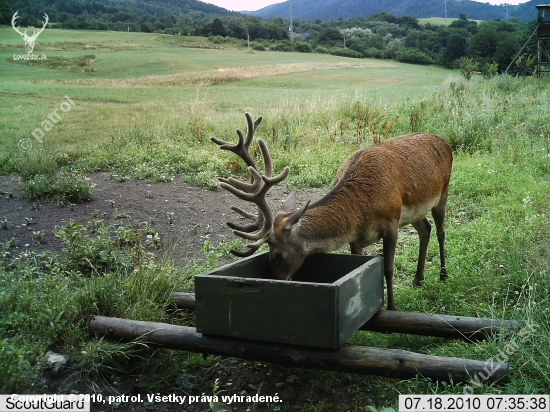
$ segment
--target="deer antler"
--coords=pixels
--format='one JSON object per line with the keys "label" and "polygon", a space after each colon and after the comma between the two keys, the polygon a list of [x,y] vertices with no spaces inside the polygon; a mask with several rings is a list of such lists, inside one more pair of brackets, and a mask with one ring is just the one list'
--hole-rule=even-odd
{"label": "deer antler", "polygon": [[44,30],[49,21],[49,17],[45,12],[44,16],[45,20],[42,28],[38,30],[39,31],[32,36],[36,39],[40,33]]}
{"label": "deer antler", "polygon": [[45,12],[44,17],[45,20],[42,28],[40,29],[34,29],[33,34],[32,36],[27,35],[27,30],[26,28],[24,33],[19,30],[19,26],[16,27],[16,20],[18,19],[19,15],[18,16],[18,11],[16,11],[12,18],[12,19],[11,23],[14,30],[18,33],[25,38],[31,39],[35,40],[38,36],[45,28],[49,21],[49,17]]}
{"label": "deer antler", "polygon": [[22,36],[26,36],[26,32],[24,33],[19,30],[19,25],[17,28],[16,25],[16,21],[19,16],[18,15],[18,11],[16,11],[12,18],[12,19],[11,23],[14,30]]}
{"label": "deer antler", "polygon": [[[258,168],[253,158],[250,153],[250,147],[257,129],[264,119],[260,116],[255,122],[249,113],[245,113],[248,125],[248,130],[246,140],[243,133],[240,129],[236,131],[239,137],[239,141],[235,144],[213,137],[210,139],[215,143],[219,145],[221,149],[231,151],[243,159],[248,166],[253,168],[258,171]],[[232,207],[231,209],[249,220],[256,220],[253,224],[246,226],[237,225],[230,222],[226,224],[232,229],[247,232],[252,232],[260,229],[263,225],[263,215],[259,213],[255,215],[237,207]]]}
{"label": "deer antler", "polygon": [[215,143],[219,145],[221,149],[232,151],[245,161],[251,174],[251,182],[247,183],[233,178],[220,178],[221,184],[220,186],[239,198],[256,204],[259,211],[258,216],[235,207],[231,209],[248,219],[257,221],[253,224],[248,226],[241,226],[228,222],[228,225],[236,235],[255,242],[247,245],[248,250],[244,251],[230,250],[234,254],[241,257],[250,256],[266,241],[272,230],[273,222],[273,213],[266,200],[266,195],[270,188],[286,179],[290,172],[288,166],[278,175],[273,178],[273,163],[267,145],[262,138],[258,141],[264,164],[264,175],[260,175],[258,168],[250,153],[250,147],[256,130],[263,120],[261,116],[254,122],[250,113],[245,113],[248,124],[248,132],[245,140],[243,132],[238,129],[239,142],[234,144],[215,138],[210,139]]}

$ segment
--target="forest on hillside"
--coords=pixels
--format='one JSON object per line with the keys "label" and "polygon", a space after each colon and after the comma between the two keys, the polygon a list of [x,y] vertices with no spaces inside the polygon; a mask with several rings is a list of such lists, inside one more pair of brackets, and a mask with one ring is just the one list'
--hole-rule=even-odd
{"label": "forest on hillside", "polygon": [[[160,8],[151,3],[147,7],[139,7],[142,2],[127,3],[121,0],[90,1],[76,0],[64,0],[56,1],[40,0],[31,4],[23,0],[0,0],[0,16],[5,24],[9,24],[14,10],[19,10],[19,26],[39,26],[43,13],[47,12],[50,18],[49,28],[96,30],[111,30],[199,36],[208,37],[211,42],[220,44],[246,40],[253,41],[250,45],[256,52],[265,50],[328,53],[347,57],[389,59],[416,64],[436,64],[451,68],[458,68],[467,60],[471,71],[504,72],[536,27],[536,21],[526,23],[517,18],[508,20],[496,19],[479,23],[470,19],[464,14],[447,25],[421,24],[415,17],[407,16],[398,17],[386,12],[378,13],[368,18],[362,16],[346,19],[340,18],[326,21],[293,19],[290,33],[291,19],[276,17],[267,19],[257,16],[231,12],[224,9],[194,0],[175,1],[165,0]],[[517,64],[511,67],[511,72],[517,74],[528,74],[533,72],[536,53],[534,42],[527,46]]]}

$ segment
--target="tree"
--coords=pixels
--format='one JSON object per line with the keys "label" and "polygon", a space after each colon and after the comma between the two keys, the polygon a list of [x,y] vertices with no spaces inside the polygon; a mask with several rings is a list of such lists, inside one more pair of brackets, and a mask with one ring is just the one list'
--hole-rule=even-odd
{"label": "tree", "polygon": [[247,39],[247,28],[243,21],[240,19],[233,19],[229,21],[227,29],[227,35],[230,37],[241,39]]}
{"label": "tree", "polygon": [[226,31],[224,26],[223,23],[220,18],[215,18],[212,22],[203,27],[202,31],[201,29],[202,34],[207,36],[211,35],[216,36],[221,36],[225,37],[226,35]]}
{"label": "tree", "polygon": [[494,55],[494,62],[498,64],[499,71],[504,71],[513,59],[519,49],[518,46],[518,42],[516,36],[511,33],[503,32],[505,33],[500,33],[501,37],[499,43],[498,41],[497,49]]}
{"label": "tree", "polygon": [[445,66],[450,68],[454,66],[455,61],[465,56],[467,52],[468,46],[468,39],[458,31],[454,32],[447,39],[445,46],[442,51],[441,56],[441,63]]}
{"label": "tree", "polygon": [[414,17],[410,16],[402,16],[404,17],[399,17],[397,20],[397,24],[402,27],[406,28],[408,30],[412,29],[419,30],[421,29],[421,27],[418,20]]}
{"label": "tree", "polygon": [[11,20],[14,13],[14,12],[8,0],[0,0],[0,24],[11,24]]}
{"label": "tree", "polygon": [[340,30],[334,27],[330,27],[323,30],[319,35],[316,43],[321,44],[328,46],[343,46],[344,37]]}
{"label": "tree", "polygon": [[389,23],[398,24],[398,18],[395,16],[389,13],[385,12],[381,12],[379,13],[373,14],[369,19],[369,21],[384,21]]}
{"label": "tree", "polygon": [[472,36],[470,40],[469,55],[483,59],[493,60],[493,57],[497,49],[500,36],[494,28],[487,25],[482,25],[476,34]]}
{"label": "tree", "polygon": [[448,26],[449,28],[462,29],[466,30],[471,33],[474,34],[478,31],[478,26],[477,22],[468,20],[464,14],[461,14],[460,19],[454,21]]}

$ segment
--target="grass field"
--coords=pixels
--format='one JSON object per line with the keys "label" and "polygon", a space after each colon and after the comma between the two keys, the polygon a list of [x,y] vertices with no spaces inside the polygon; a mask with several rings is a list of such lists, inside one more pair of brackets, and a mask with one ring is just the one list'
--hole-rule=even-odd
{"label": "grass field", "polygon": [[[185,48],[180,44],[208,44],[206,39],[140,34],[46,30],[39,38],[34,54],[46,54],[47,61],[32,64],[12,61],[13,54],[24,54],[22,42],[11,28],[0,28],[0,173],[21,175],[23,186],[41,176],[55,176],[61,169],[79,173],[116,168],[118,179],[135,177],[156,180],[182,178],[211,186],[232,166],[231,158],[209,142],[209,136],[233,139],[236,128],[244,128],[244,111],[266,117],[260,133],[269,143],[277,171],[290,164],[289,187],[330,185],[340,164],[356,149],[398,135],[420,130],[440,134],[452,145],[455,157],[447,223],[450,279],[445,283],[438,282],[436,241],[431,241],[425,287],[416,290],[410,285],[418,248],[416,236],[404,238],[396,260],[396,299],[400,310],[513,319],[537,326],[510,356],[511,384],[490,386],[480,382],[450,385],[422,379],[402,381],[312,371],[305,394],[284,392],[287,410],[334,410],[334,405],[315,403],[316,395],[332,388],[342,389],[353,410],[397,406],[397,393],[550,393],[550,255],[549,240],[550,160],[550,97],[549,80],[503,78],[462,80],[457,73],[435,67],[406,65],[390,61],[348,59],[325,55],[266,52],[249,53],[232,45],[222,50]],[[100,274],[83,275],[74,267],[81,256],[69,247],[63,259],[29,255],[10,257],[10,242],[1,245],[0,286],[0,364],[0,385],[2,393],[39,389],[40,356],[53,345],[71,356],[78,377],[111,380],[138,368],[145,377],[146,390],[156,391],[188,367],[212,364],[192,356],[170,352],[153,356],[143,348],[90,339],[85,324],[94,314],[185,324],[190,320],[165,313],[167,293],[192,288],[192,276],[209,268],[203,261],[184,267],[173,267],[153,258],[145,261],[138,241],[132,238],[132,248],[119,251],[130,255],[138,269],[129,277],[116,261]],[[474,344],[397,335],[355,334],[352,342],[385,347],[403,347],[423,353],[491,361],[518,333],[510,331],[502,338]],[[67,97],[76,104],[45,134],[40,144],[32,135]],[[61,235],[81,241],[83,251],[88,244],[80,229],[68,226]],[[209,248],[210,257],[227,253],[227,244]],[[107,244],[111,232],[105,231],[93,242]],[[20,151],[21,139],[30,139],[31,150]],[[47,313],[37,304],[42,300],[50,303]]]}
{"label": "grass field", "polygon": [[[418,20],[421,25],[431,24],[436,25],[448,25],[452,23],[454,21],[459,19],[455,18],[435,17],[432,17],[428,18],[419,18]],[[471,21],[476,21],[478,24],[484,20],[473,20]]]}
{"label": "grass field", "polygon": [[[35,54],[46,54],[48,61],[29,64],[15,63],[9,60],[15,53],[23,53],[22,43],[12,29],[4,28],[0,30],[0,39],[10,38],[10,43],[0,43],[0,69],[2,73],[0,110],[5,137],[0,144],[3,150],[12,150],[23,136],[28,136],[63,100],[63,96],[68,96],[78,104],[70,114],[71,120],[60,123],[46,139],[52,145],[74,143],[92,145],[108,140],[117,129],[124,130],[130,125],[141,128],[178,118],[188,119],[198,107],[208,107],[208,115],[220,129],[232,118],[237,123],[245,110],[252,108],[266,116],[295,101],[313,104],[320,101],[356,96],[374,102],[390,101],[404,95],[417,95],[442,83],[451,74],[435,68],[408,66],[393,62],[349,60],[324,55],[266,52],[247,53],[236,48],[220,50],[204,50],[178,47],[180,43],[207,43],[205,39],[131,33],[128,47],[128,33],[107,33],[75,32],[48,30],[41,35]],[[92,54],[97,60],[88,66],[48,67],[54,58],[74,59]]]}

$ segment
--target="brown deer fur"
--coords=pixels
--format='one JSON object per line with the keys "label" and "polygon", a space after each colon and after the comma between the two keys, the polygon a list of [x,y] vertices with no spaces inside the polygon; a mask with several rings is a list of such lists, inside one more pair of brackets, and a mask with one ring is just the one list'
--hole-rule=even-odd
{"label": "brown deer fur", "polygon": [[[274,223],[257,243],[249,246],[252,254],[265,240],[270,247],[270,261],[273,274],[276,278],[289,280],[302,264],[305,257],[310,254],[335,251],[348,243],[353,254],[362,254],[365,247],[379,240],[383,239],[384,269],[388,296],[387,309],[395,309],[393,290],[394,259],[399,228],[410,223],[419,233],[420,245],[418,263],[414,284],[420,286],[424,278],[424,269],[431,228],[426,215],[431,212],[436,226],[441,265],[440,280],[447,278],[444,247],[445,239],[444,221],[453,159],[451,149],[443,139],[435,135],[422,133],[415,133],[390,140],[358,151],[345,162],[338,174],[334,188],[320,200],[297,210],[295,193],[291,193],[278,214],[270,220]],[[222,179],[222,186],[242,198],[239,193],[234,179]],[[255,240],[259,238],[235,230],[238,235]],[[261,182],[257,177],[253,179],[258,186]],[[254,130],[259,125],[258,120],[254,124]],[[250,133],[251,117],[248,124]]]}

